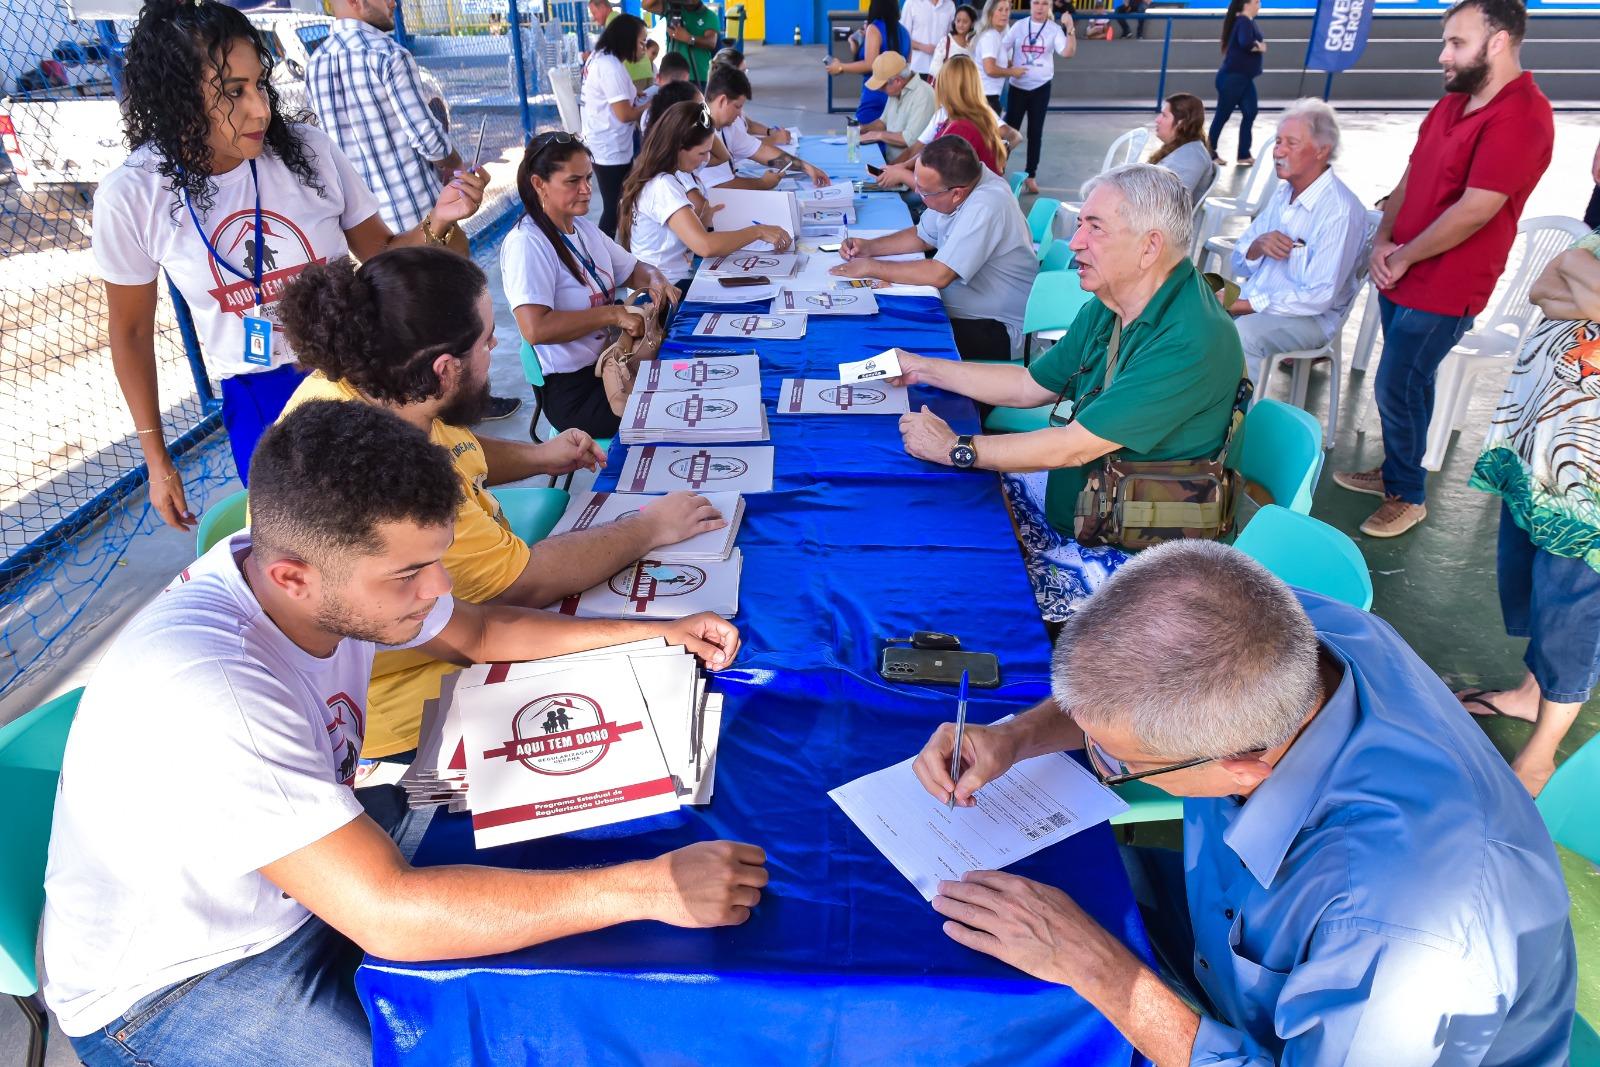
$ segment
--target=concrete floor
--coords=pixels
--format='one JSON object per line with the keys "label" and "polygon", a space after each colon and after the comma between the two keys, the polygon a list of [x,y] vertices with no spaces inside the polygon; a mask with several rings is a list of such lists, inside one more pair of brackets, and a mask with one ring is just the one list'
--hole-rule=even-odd
{"label": "concrete floor", "polygon": [[[1465,484],[1502,382],[1485,379],[1477,390],[1468,427],[1430,483],[1430,519],[1407,537],[1383,542],[1359,535],[1357,527],[1371,509],[1370,499],[1343,492],[1325,478],[1315,498],[1314,515],[1354,536],[1371,565],[1375,590],[1374,611],[1389,620],[1450,685],[1510,686],[1521,677],[1521,643],[1506,638],[1500,626],[1494,579],[1494,548],[1498,504]],[[0,722],[85,681],[115,631],[193,557],[193,537],[163,528],[135,540],[124,563],[74,634],[71,655],[42,666],[0,704]],[[824,113],[820,47],[765,49],[752,45],[749,52],[756,96],[749,113],[773,125],[797,125],[808,135],[842,131],[845,116]],[[1421,115],[1356,112],[1343,116],[1344,144],[1337,167],[1340,175],[1367,204],[1386,193],[1402,172]],[[1050,115],[1039,181],[1044,195],[1076,200],[1078,185],[1097,171],[1105,149],[1118,134],[1153,117],[1129,114],[1061,113]],[[1581,215],[1590,193],[1589,165],[1600,133],[1600,114],[1558,114],[1555,160],[1527,205],[1526,215]],[[495,296],[500,342],[492,370],[496,393],[527,397],[517,354],[516,327],[502,297],[495,260],[483,257]],[[1573,868],[1581,956],[1600,961],[1600,875],[1586,865]],[[1368,434],[1358,438],[1348,417],[1328,458],[1328,470],[1373,466],[1383,455],[1373,413]],[[0,1062],[20,1062],[25,1036],[19,1013],[0,1006]],[[1565,746],[1567,752],[1600,730],[1600,700],[1587,704]],[[1485,728],[1503,751],[1513,752],[1529,729],[1523,723],[1489,722]],[[1600,1016],[1600,975],[1586,970],[1579,1006],[1590,1018]],[[480,429],[491,435],[520,438],[527,430],[527,411]],[[1371,375],[1350,374],[1342,385],[1346,414],[1371,383]],[[1329,388],[1326,372],[1315,374],[1307,407],[1323,417]],[[1255,129],[1258,151],[1269,151],[1274,116],[1263,112]],[[53,1067],[75,1063],[68,1042],[57,1037],[47,1062]],[[1228,167],[1219,183],[1218,194],[1230,191],[1241,172]],[[1287,375],[1278,375],[1268,392],[1286,399]],[[1173,841],[1170,829],[1140,834],[1140,840]],[[1232,130],[1219,146],[1225,158],[1232,156]],[[1359,320],[1348,324],[1348,341],[1359,327]]]}

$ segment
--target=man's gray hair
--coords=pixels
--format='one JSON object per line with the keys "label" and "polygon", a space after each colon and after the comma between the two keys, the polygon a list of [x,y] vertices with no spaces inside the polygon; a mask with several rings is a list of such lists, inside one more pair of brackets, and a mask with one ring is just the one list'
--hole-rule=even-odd
{"label": "man's gray hair", "polygon": [[1114,167],[1086,181],[1080,190],[1085,199],[1103,184],[1118,190],[1124,198],[1119,213],[1125,223],[1138,233],[1158,230],[1165,235],[1169,252],[1181,259],[1186,256],[1193,236],[1193,203],[1188,189],[1175,173],[1163,167],[1144,163],[1131,163]]}
{"label": "man's gray hair", "polygon": [[1125,565],[1063,626],[1052,663],[1054,700],[1090,734],[1111,723],[1130,731],[1145,751],[1160,760],[1234,756],[1276,747],[1292,738],[1321,693],[1317,636],[1307,615],[1287,585],[1237,549],[1207,541],[1179,540],[1146,550]]}
{"label": "man's gray hair", "polygon": [[1288,119],[1299,119],[1307,123],[1311,138],[1315,143],[1329,149],[1329,163],[1337,156],[1340,142],[1340,128],[1338,114],[1335,108],[1320,98],[1302,98],[1294,102],[1286,108],[1279,120],[1279,128]]}

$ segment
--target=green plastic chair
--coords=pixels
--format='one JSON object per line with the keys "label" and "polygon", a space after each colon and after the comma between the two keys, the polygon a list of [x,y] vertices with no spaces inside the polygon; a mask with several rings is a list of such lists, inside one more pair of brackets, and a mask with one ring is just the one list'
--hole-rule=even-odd
{"label": "green plastic chair", "polygon": [[1288,584],[1313,591],[1369,611],[1373,595],[1370,573],[1359,547],[1347,535],[1322,521],[1277,505],[1268,505],[1261,508],[1238,536],[1233,546],[1254,559]]}
{"label": "green plastic chair", "polygon": [[0,838],[0,869],[7,873],[0,881],[0,991],[14,997],[31,1026],[27,1064],[42,1064],[49,1019],[37,1001],[38,981],[35,964],[38,928],[44,900],[44,879],[55,796],[67,737],[83,691],[81,687],[56,698],[0,728],[0,802],[7,814],[7,830]]}
{"label": "green plastic chair", "polygon": [[1231,465],[1247,478],[1259,484],[1272,494],[1273,502],[1301,514],[1310,514],[1313,493],[1324,462],[1322,425],[1316,418],[1298,407],[1273,399],[1255,399],[1247,414],[1233,452]]}
{"label": "green plastic chair", "polygon": [[570,501],[570,494],[565,489],[529,487],[517,487],[493,491],[511,530],[520,539],[530,544],[547,537],[564,512]]}
{"label": "green plastic chair", "polygon": [[[1560,765],[1536,799],[1535,804],[1554,841],[1592,864],[1600,865],[1600,820],[1595,819],[1596,802],[1600,797],[1600,739],[1591,739]],[[1582,1016],[1575,1016],[1570,1061],[1571,1067],[1600,1067],[1600,1036]]]}
{"label": "green plastic chair", "polygon": [[203,555],[219,541],[243,529],[247,524],[247,513],[248,507],[247,490],[241,489],[217,502],[205,510],[197,525],[196,533],[197,555]]}
{"label": "green plastic chair", "polygon": [[1027,219],[1031,237],[1036,245],[1042,245],[1048,236],[1054,237],[1054,220],[1061,203],[1057,199],[1040,196],[1034,202],[1030,208]]}
{"label": "green plastic chair", "polygon": [[1050,244],[1048,248],[1041,257],[1039,269],[1040,273],[1069,270],[1075,262],[1075,257],[1067,241],[1056,238]]}
{"label": "green plastic chair", "polygon": [[1027,177],[1025,171],[1018,171],[1007,175],[1007,181],[1014,195],[1019,199],[1022,195],[1022,187]]}

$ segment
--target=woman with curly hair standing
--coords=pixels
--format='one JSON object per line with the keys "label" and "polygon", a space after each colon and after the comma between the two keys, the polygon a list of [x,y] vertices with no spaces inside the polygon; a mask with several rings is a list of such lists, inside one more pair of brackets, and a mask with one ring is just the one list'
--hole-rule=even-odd
{"label": "woman with curly hair standing", "polygon": [[270,81],[273,57],[244,15],[226,4],[154,0],[144,6],[127,48],[123,112],[130,157],[101,183],[94,202],[93,254],[106,291],[112,359],[149,470],[151,504],[171,527],[189,528],[196,524],[163,437],[154,347],[159,275],[164,272],[189,306],[209,374],[220,379],[224,418],[241,481],[260,433],[275,420],[303,374],[274,322],[274,305],[286,284],[307,265],[352,254],[365,261],[390,246],[429,243],[468,251],[458,223],[477,210],[486,180],[481,171],[458,174],[417,229],[395,236],[379,217],[376,199],[337,147],[321,130],[285,119]]}

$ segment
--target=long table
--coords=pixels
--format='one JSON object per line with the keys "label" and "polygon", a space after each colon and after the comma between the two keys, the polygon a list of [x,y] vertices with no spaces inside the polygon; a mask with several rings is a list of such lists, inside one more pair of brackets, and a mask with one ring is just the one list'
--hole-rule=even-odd
{"label": "long table", "polygon": [[[957,359],[946,316],[937,297],[888,297],[872,320],[811,318],[805,339],[759,344],[776,461],[773,492],[749,496],[739,543],[744,555],[738,662],[712,682],[726,700],[712,804],[580,834],[475,852],[468,818],[440,813],[415,854],[418,865],[470,862],[517,868],[569,868],[645,858],[697,840],[728,837],[764,846],[772,881],[752,919],[741,927],[693,931],[640,922],[486,959],[429,964],[366,960],[356,980],[374,1029],[375,1064],[918,1065],[1128,1065],[1137,1055],[1109,1024],[1070,989],[1046,985],[947,939],[938,916],[827,797],[827,789],[913,754],[955,708],[951,689],[888,683],[875,670],[883,639],[924,627],[953,633],[1002,660],[1002,687],[974,693],[969,719],[980,724],[1018,710],[1046,695],[1049,651],[994,475],[937,468],[904,455],[893,417],[770,415],[782,377],[833,375],[839,361],[863,358],[893,343],[932,356]],[[1012,871],[1065,888],[1088,912],[1148,959],[1149,948],[1109,828],[1102,825],[1011,867]],[[967,400],[918,386],[911,393],[963,432],[977,432],[977,413]],[[910,223],[902,201],[882,194],[860,206],[860,225],[884,228]],[[705,304],[680,312],[664,353],[693,351],[711,344],[684,340]],[[856,170],[828,146],[805,145],[806,155],[842,178]],[[624,450],[617,445],[598,487],[613,488]],[[759,303],[716,307],[760,311]]]}

